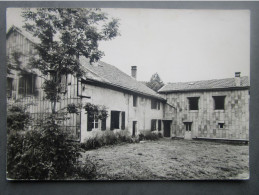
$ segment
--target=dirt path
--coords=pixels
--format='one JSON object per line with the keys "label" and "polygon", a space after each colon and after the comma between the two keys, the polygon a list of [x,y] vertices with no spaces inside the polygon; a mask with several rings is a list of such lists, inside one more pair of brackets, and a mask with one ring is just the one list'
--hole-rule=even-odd
{"label": "dirt path", "polygon": [[83,156],[87,155],[93,159],[97,166],[98,175],[97,179],[102,180],[133,180],[158,180],[193,179],[245,179],[249,175],[248,166],[248,146],[240,145],[231,145],[219,143],[200,141],[172,140],[162,139],[158,141],[149,141],[142,143],[117,145],[105,147],[94,150],[86,151]]}

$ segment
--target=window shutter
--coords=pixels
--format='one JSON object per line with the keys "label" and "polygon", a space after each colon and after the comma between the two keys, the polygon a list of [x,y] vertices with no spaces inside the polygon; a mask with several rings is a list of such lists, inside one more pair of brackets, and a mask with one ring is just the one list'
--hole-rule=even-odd
{"label": "window shutter", "polygon": [[93,123],[94,119],[93,116],[92,116],[88,114],[87,127],[87,131],[92,131],[93,127]]}
{"label": "window shutter", "polygon": [[62,75],[61,76],[60,91],[61,93],[65,93],[66,92],[67,80],[67,76],[64,74]]}
{"label": "window shutter", "polygon": [[101,123],[102,121],[101,126],[101,130],[106,130],[106,118],[102,119]]}
{"label": "window shutter", "polygon": [[18,93],[22,95],[25,95],[25,80],[23,76],[19,78],[19,86]]}
{"label": "window shutter", "polygon": [[158,120],[158,130],[161,131],[161,120]]}
{"label": "window shutter", "polygon": [[115,113],[111,112],[111,119],[110,130],[114,130],[114,114]]}
{"label": "window shutter", "polygon": [[125,112],[122,112],[122,120],[121,125],[122,123],[121,128],[123,130],[125,130]]}

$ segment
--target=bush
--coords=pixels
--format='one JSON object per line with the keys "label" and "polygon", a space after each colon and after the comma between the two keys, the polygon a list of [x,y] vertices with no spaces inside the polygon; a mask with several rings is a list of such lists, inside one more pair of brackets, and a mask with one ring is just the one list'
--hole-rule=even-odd
{"label": "bush", "polygon": [[[56,115],[49,115],[40,120],[35,128],[26,132],[10,132],[8,136],[8,159],[7,164],[8,178],[15,179],[38,179],[42,180],[49,179],[63,179],[71,177],[76,173],[80,176],[80,175],[85,177],[87,172],[90,173],[85,167],[79,168],[77,160],[80,155],[79,150],[79,143],[68,141],[68,135],[64,133],[60,127],[56,122]],[[90,174],[87,178],[91,177]],[[83,171],[81,175],[81,171]]]}
{"label": "bush", "polygon": [[149,131],[144,132],[139,134],[139,139],[140,141],[145,140],[159,140],[157,139],[162,138],[162,134],[160,133],[156,134],[158,133],[153,133]]}
{"label": "bush", "polygon": [[21,131],[25,130],[30,120],[30,115],[27,111],[26,113],[26,108],[22,106],[18,105],[12,105],[8,107],[7,114],[7,131],[9,132],[12,130],[17,131]]}
{"label": "bush", "polygon": [[121,132],[115,133],[111,131],[106,131],[106,132],[100,135],[96,135],[87,139],[82,143],[81,144],[81,148],[86,149],[84,150],[95,149],[104,146],[109,145],[113,145],[121,143],[131,143],[135,141],[135,142],[137,141],[130,137],[127,132]]}

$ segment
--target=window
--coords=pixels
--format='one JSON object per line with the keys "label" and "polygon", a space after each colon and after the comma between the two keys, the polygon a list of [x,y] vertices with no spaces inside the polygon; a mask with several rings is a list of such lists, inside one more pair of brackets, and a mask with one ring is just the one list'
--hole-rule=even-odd
{"label": "window", "polygon": [[92,131],[92,129],[97,129],[98,127],[98,117],[96,115],[92,115],[88,114],[88,121],[87,119],[88,122],[87,127],[87,131]]}
{"label": "window", "polygon": [[133,107],[137,107],[137,96],[135,95],[133,95]]}
{"label": "window", "polygon": [[117,129],[119,129],[120,125],[119,126],[120,122],[120,119],[119,121],[120,117],[120,111],[111,111],[111,125],[110,129],[112,130]]}
{"label": "window", "polygon": [[225,100],[225,96],[213,96],[214,102],[214,109],[217,110],[224,110],[225,108],[224,109]]}
{"label": "window", "polygon": [[7,90],[6,94],[7,92],[7,97],[10,98],[12,97],[13,83],[13,78],[9,78],[8,76],[7,81]]}
{"label": "window", "polygon": [[36,76],[32,74],[23,74],[25,75],[21,75],[23,76],[19,78],[19,88],[18,93],[22,95],[32,95],[34,93],[35,89],[35,80]]}
{"label": "window", "polygon": [[121,129],[124,130],[125,130],[125,112],[122,112],[121,119]]}
{"label": "window", "polygon": [[224,127],[224,123],[218,123],[218,125],[219,129],[223,129]]}
{"label": "window", "polygon": [[161,120],[158,120],[158,131],[161,131]]}
{"label": "window", "polygon": [[151,109],[156,109],[160,110],[160,102],[154,99],[151,99]]}
{"label": "window", "polygon": [[188,97],[189,103],[189,110],[199,110],[198,104],[199,100],[199,97]]}
{"label": "window", "polygon": [[191,122],[187,122],[183,124],[185,124],[185,130],[187,131],[191,131],[191,127],[192,123]]}
{"label": "window", "polygon": [[151,122],[151,131],[155,131],[156,129],[156,122],[157,120],[156,119],[152,119]]}

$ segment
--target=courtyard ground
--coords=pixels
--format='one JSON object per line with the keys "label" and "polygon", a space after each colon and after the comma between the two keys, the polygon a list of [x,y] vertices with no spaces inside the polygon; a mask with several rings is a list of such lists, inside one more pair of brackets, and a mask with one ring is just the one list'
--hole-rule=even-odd
{"label": "courtyard ground", "polygon": [[125,144],[112,146],[108,146],[84,152],[82,159],[84,159],[86,155],[90,157],[97,166],[97,180],[182,180],[182,179],[186,180],[200,179],[204,180],[211,179],[247,179],[249,176],[249,162],[248,145],[233,145],[213,142],[203,141],[178,140],[166,139],[161,139],[157,141],[147,141],[139,143]]}

